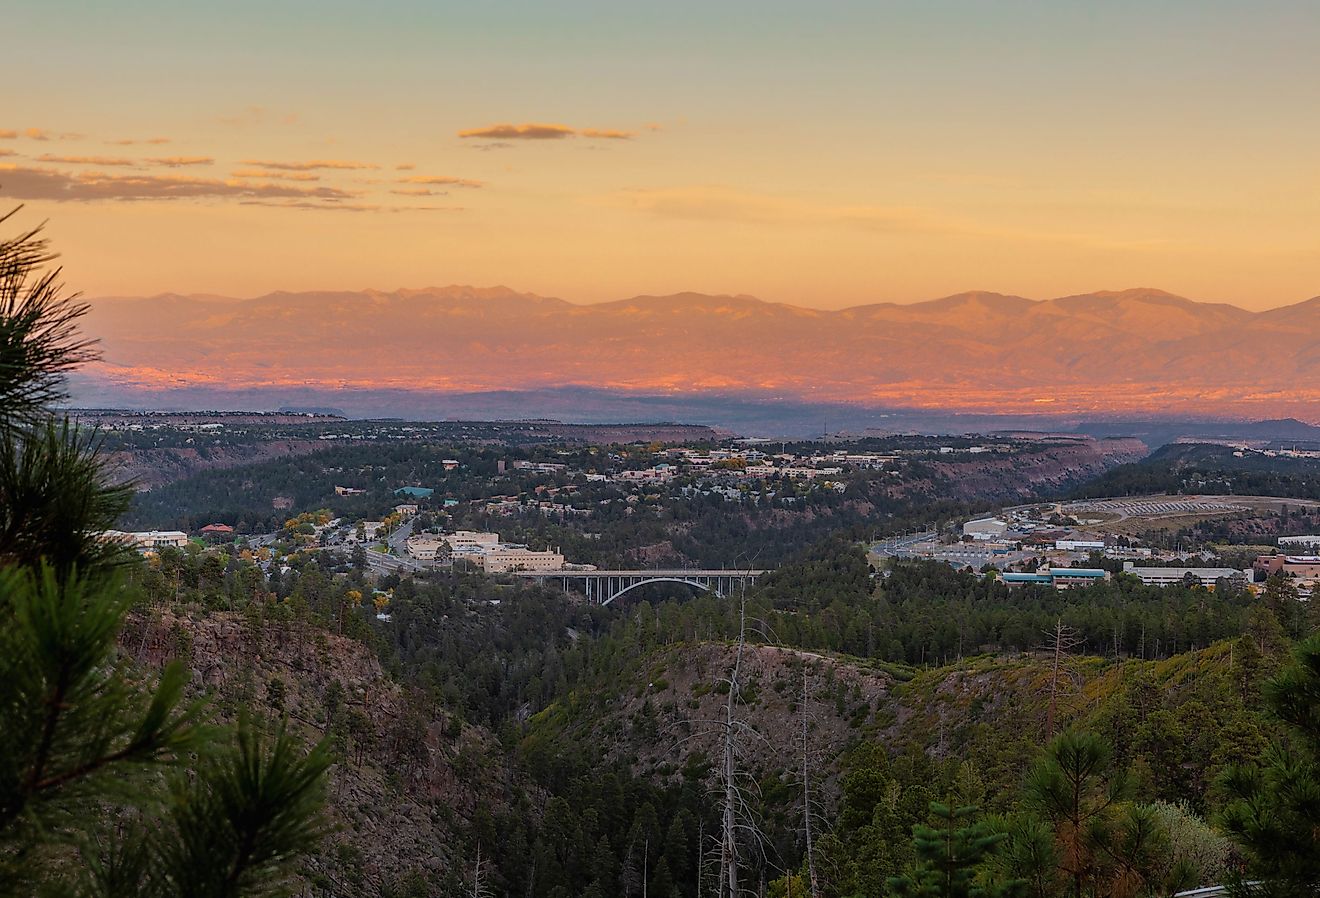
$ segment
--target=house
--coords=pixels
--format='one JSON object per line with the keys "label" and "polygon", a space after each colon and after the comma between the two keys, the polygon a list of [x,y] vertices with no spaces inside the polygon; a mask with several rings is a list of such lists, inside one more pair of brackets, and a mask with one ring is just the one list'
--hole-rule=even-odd
{"label": "house", "polygon": [[406,486],[394,490],[395,495],[405,495],[411,498],[418,499],[430,498],[435,490],[416,486]]}
{"label": "house", "polygon": [[409,517],[417,515],[419,511],[419,505],[406,503],[394,506],[394,511],[402,517]]}
{"label": "house", "polygon": [[202,527],[199,532],[202,537],[211,541],[232,541],[235,532],[233,527],[220,523],[213,523]]}

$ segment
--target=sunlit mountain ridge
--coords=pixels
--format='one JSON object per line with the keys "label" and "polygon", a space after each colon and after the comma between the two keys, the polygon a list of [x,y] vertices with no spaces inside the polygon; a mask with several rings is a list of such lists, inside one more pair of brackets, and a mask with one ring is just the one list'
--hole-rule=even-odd
{"label": "sunlit mountain ridge", "polygon": [[832,311],[766,302],[753,297],[685,293],[583,305],[499,287],[450,287],[409,290],[275,293],[250,299],[173,295],[93,300],[87,330],[101,339],[104,359],[92,372],[92,380],[149,393],[183,387],[365,389],[470,392],[586,386],[631,394],[754,393],[788,399],[1005,412],[1167,411],[1320,418],[1320,298],[1257,313],[1226,304],[1200,303],[1154,289],[1110,291],[1043,300],[974,291],[916,304],[877,303]]}

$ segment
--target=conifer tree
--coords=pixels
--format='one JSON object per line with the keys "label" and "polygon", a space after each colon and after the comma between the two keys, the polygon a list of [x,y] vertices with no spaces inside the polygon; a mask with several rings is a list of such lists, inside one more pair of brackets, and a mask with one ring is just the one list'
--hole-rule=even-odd
{"label": "conifer tree", "polygon": [[281,727],[269,738],[258,724],[244,718],[231,736],[200,724],[203,707],[183,699],[188,674],[177,661],[154,678],[129,667],[117,650],[119,628],[135,597],[120,582],[124,548],[101,537],[127,505],[129,489],[112,484],[97,440],[52,410],[65,397],[62,375],[94,357],[93,345],[79,336],[75,325],[87,309],[61,289],[58,269],[42,273],[53,257],[38,228],[0,242],[0,895],[143,896],[150,898],[233,898],[267,893],[281,885],[295,859],[319,838],[320,788],[329,759],[323,747],[306,754]]}
{"label": "conifer tree", "polygon": [[1250,858],[1250,877],[1260,879],[1259,884],[1237,883],[1238,893],[1281,898],[1315,895],[1320,888],[1320,775],[1320,635],[1306,640],[1296,648],[1294,662],[1266,685],[1265,693],[1271,709],[1289,728],[1288,738],[1273,744],[1262,764],[1237,766],[1226,775],[1225,784],[1233,798],[1224,812],[1224,825]]}
{"label": "conifer tree", "polygon": [[978,878],[981,869],[1006,837],[1004,833],[996,833],[987,822],[977,819],[978,807],[968,806],[955,808],[940,802],[930,802],[930,814],[936,825],[917,824],[913,828],[913,841],[917,862],[915,868],[906,875],[890,878],[887,883],[892,893],[903,898],[986,898],[1014,894],[1022,884],[1014,882],[989,886]]}

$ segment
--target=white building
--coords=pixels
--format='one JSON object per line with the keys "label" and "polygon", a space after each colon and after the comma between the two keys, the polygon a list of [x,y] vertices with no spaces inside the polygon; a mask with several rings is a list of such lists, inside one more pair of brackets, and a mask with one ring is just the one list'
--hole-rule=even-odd
{"label": "white building", "polygon": [[978,540],[985,540],[996,539],[1003,536],[1007,532],[1008,526],[1006,522],[997,518],[990,517],[968,521],[961,526],[964,534]]}
{"label": "white building", "polygon": [[1124,562],[1124,573],[1136,576],[1146,585],[1165,586],[1182,584],[1189,574],[1197,578],[1202,585],[1212,588],[1219,579],[1234,580],[1244,583],[1252,581],[1252,577],[1246,572],[1237,569],[1227,568],[1163,567],[1138,567],[1132,562]]}
{"label": "white building", "polygon": [[1320,535],[1300,535],[1296,536],[1279,536],[1276,543],[1281,547],[1290,547],[1315,548],[1320,549]]}

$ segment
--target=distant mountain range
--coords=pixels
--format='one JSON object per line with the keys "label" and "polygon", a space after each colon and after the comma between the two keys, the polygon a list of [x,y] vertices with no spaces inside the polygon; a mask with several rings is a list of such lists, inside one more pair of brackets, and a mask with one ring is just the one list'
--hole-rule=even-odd
{"label": "distant mountain range", "polygon": [[750,298],[683,293],[583,305],[506,289],[451,287],[397,291],[274,293],[252,299],[174,295],[94,300],[85,328],[101,340],[105,359],[76,382],[78,401],[141,405],[220,405],[225,397],[268,397],[264,408],[296,403],[359,409],[354,396],[432,397],[455,394],[529,395],[567,388],[627,397],[733,396],[764,401],[988,413],[1081,416],[1164,414],[1320,419],[1320,298],[1263,312],[1194,301],[1149,288],[1038,300],[976,291],[914,304],[881,303],[828,312]]}

